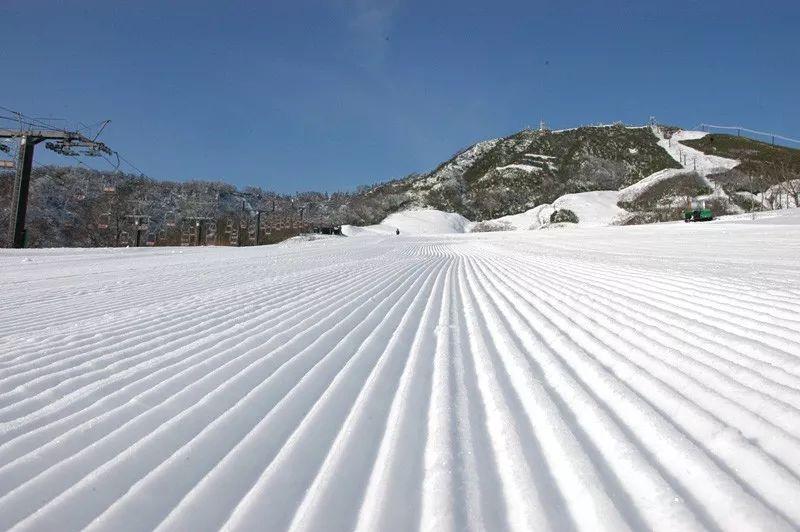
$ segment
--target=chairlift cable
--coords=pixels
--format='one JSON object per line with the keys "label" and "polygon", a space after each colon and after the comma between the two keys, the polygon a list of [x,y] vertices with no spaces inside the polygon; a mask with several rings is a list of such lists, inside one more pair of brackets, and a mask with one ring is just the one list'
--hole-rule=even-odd
{"label": "chairlift cable", "polygon": [[800,140],[795,139],[771,133],[754,130],[748,128],[736,126],[723,126],[701,123],[700,128],[705,127],[717,129],[732,130],[739,130],[748,132],[764,136],[769,136],[786,141],[800,144]]}
{"label": "chairlift cable", "polygon": [[136,171],[142,176],[145,176],[145,173],[142,171],[127,159],[117,152],[116,151],[114,152],[118,158],[129,166]]}
{"label": "chairlift cable", "polygon": [[[79,132],[88,130],[96,126],[103,124],[109,120],[100,120],[102,121],[95,122],[91,124],[84,124],[81,122],[78,123],[83,127],[78,128],[77,131]],[[96,136],[95,139],[97,138]]]}
{"label": "chairlift cable", "polygon": [[92,140],[96,141],[99,136],[103,131],[107,125],[112,121],[110,120],[106,120],[102,122],[102,125]]}
{"label": "chairlift cable", "polygon": [[30,117],[24,114],[6,107],[0,105],[0,109],[18,116],[19,122],[25,122],[25,124],[30,126],[35,125],[44,129],[51,131],[63,131],[63,129],[54,128],[50,125],[45,123],[38,119]]}
{"label": "chairlift cable", "polygon": [[116,163],[116,164],[107,157],[103,155],[99,156],[103,159],[116,170],[119,168],[119,158]]}

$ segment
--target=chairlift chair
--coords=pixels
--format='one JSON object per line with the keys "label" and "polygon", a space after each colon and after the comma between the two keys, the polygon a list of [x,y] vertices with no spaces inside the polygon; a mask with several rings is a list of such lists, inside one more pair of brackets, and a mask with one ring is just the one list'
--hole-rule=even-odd
{"label": "chairlift chair", "polygon": [[100,229],[108,229],[109,225],[110,225],[111,213],[103,213],[102,215],[101,213],[97,227]]}

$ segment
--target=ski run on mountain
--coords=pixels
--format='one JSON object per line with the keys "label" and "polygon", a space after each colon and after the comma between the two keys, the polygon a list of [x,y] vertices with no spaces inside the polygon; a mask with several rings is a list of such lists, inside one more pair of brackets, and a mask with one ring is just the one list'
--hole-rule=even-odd
{"label": "ski run on mountain", "polygon": [[[0,320],[0,530],[306,530],[310,531],[607,530],[792,530],[800,525],[800,252],[796,208],[757,217],[741,215],[702,224],[673,223],[623,227],[553,227],[544,230],[462,234],[467,220],[455,215],[402,214],[374,228],[349,228],[350,237],[296,238],[275,246],[240,248],[39,249],[5,250],[0,257],[3,314]],[[598,221],[614,213],[595,209]]]}

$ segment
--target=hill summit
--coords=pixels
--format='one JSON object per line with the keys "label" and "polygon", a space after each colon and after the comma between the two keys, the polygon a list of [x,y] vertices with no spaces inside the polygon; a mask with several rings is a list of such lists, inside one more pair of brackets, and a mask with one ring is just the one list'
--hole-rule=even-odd
{"label": "hill summit", "polygon": [[[373,225],[400,211],[431,209],[458,214],[474,222],[476,231],[510,227],[527,229],[555,223],[628,224],[680,219],[689,201],[702,199],[717,215],[800,206],[800,150],[772,145],[742,137],[686,130],[666,125],[627,126],[617,123],[560,130],[526,129],[502,138],[485,140],[461,150],[431,171],[346,192],[306,192],[283,196],[254,186],[239,190],[223,182],[171,182],[113,172],[98,172],[83,168],[41,167],[34,170],[28,224],[30,246],[109,246],[129,244],[140,227],[133,227],[131,213],[148,216],[146,243],[158,245],[191,244],[193,219],[207,219],[206,242],[224,245],[245,245],[276,242],[315,226]],[[0,212],[0,233],[6,234],[10,212],[5,201]],[[0,182],[0,197],[10,196],[12,180],[10,172]]]}
{"label": "hill summit", "polygon": [[555,131],[526,129],[506,137],[479,142],[458,153],[428,174],[413,176],[376,187],[369,192],[377,197],[391,197],[404,208],[427,207],[460,214],[477,221],[513,215],[553,202],[566,195],[596,191],[618,191],[618,197],[612,204],[624,209],[629,215],[619,217],[620,224],[679,219],[690,198],[701,198],[714,207],[719,214],[742,212],[744,208],[769,209],[797,205],[797,179],[800,175],[800,151],[744,138],[684,130],[671,126],[627,126],[617,123],[611,125],[582,127]]}

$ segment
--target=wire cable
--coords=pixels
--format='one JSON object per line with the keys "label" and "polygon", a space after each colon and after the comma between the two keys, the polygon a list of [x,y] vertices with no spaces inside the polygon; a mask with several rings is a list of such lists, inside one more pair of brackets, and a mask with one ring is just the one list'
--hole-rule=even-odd
{"label": "wire cable", "polygon": [[749,132],[749,133],[772,137],[786,141],[800,144],[800,140],[794,139],[780,135],[775,134],[771,133],[754,130],[743,127],[735,126],[722,126],[702,123],[699,127],[704,127],[717,129],[730,130],[737,130]]}
{"label": "wire cable", "polygon": [[22,122],[29,126],[35,125],[43,129],[51,131],[64,131],[45,123],[40,120],[30,117],[24,114],[6,107],[0,105],[0,109],[10,113],[18,116],[17,121]]}
{"label": "wire cable", "polygon": [[[28,126],[35,126],[51,131],[65,131],[53,127],[45,123],[38,119],[30,117],[24,114],[1,105],[0,109],[17,117],[0,117],[1,118],[17,122],[24,123]],[[142,170],[127,159],[118,152],[114,150],[114,154],[118,160],[116,164],[104,156],[102,156],[114,169],[118,169],[120,165],[119,161],[123,162],[128,166],[144,177],[145,173]],[[99,124],[107,124],[109,121],[101,121],[87,126],[83,125],[78,131],[84,131]],[[72,155],[79,163],[89,168],[89,166],[84,163],[74,155]]]}
{"label": "wire cable", "polygon": [[102,155],[100,155],[105,161],[109,163],[110,166],[116,170],[119,168],[119,161],[115,164],[113,161],[109,160],[106,156]]}
{"label": "wire cable", "polygon": [[141,175],[143,176],[146,174],[142,171],[136,166],[124,157],[118,152],[114,152],[120,160],[126,164]]}

